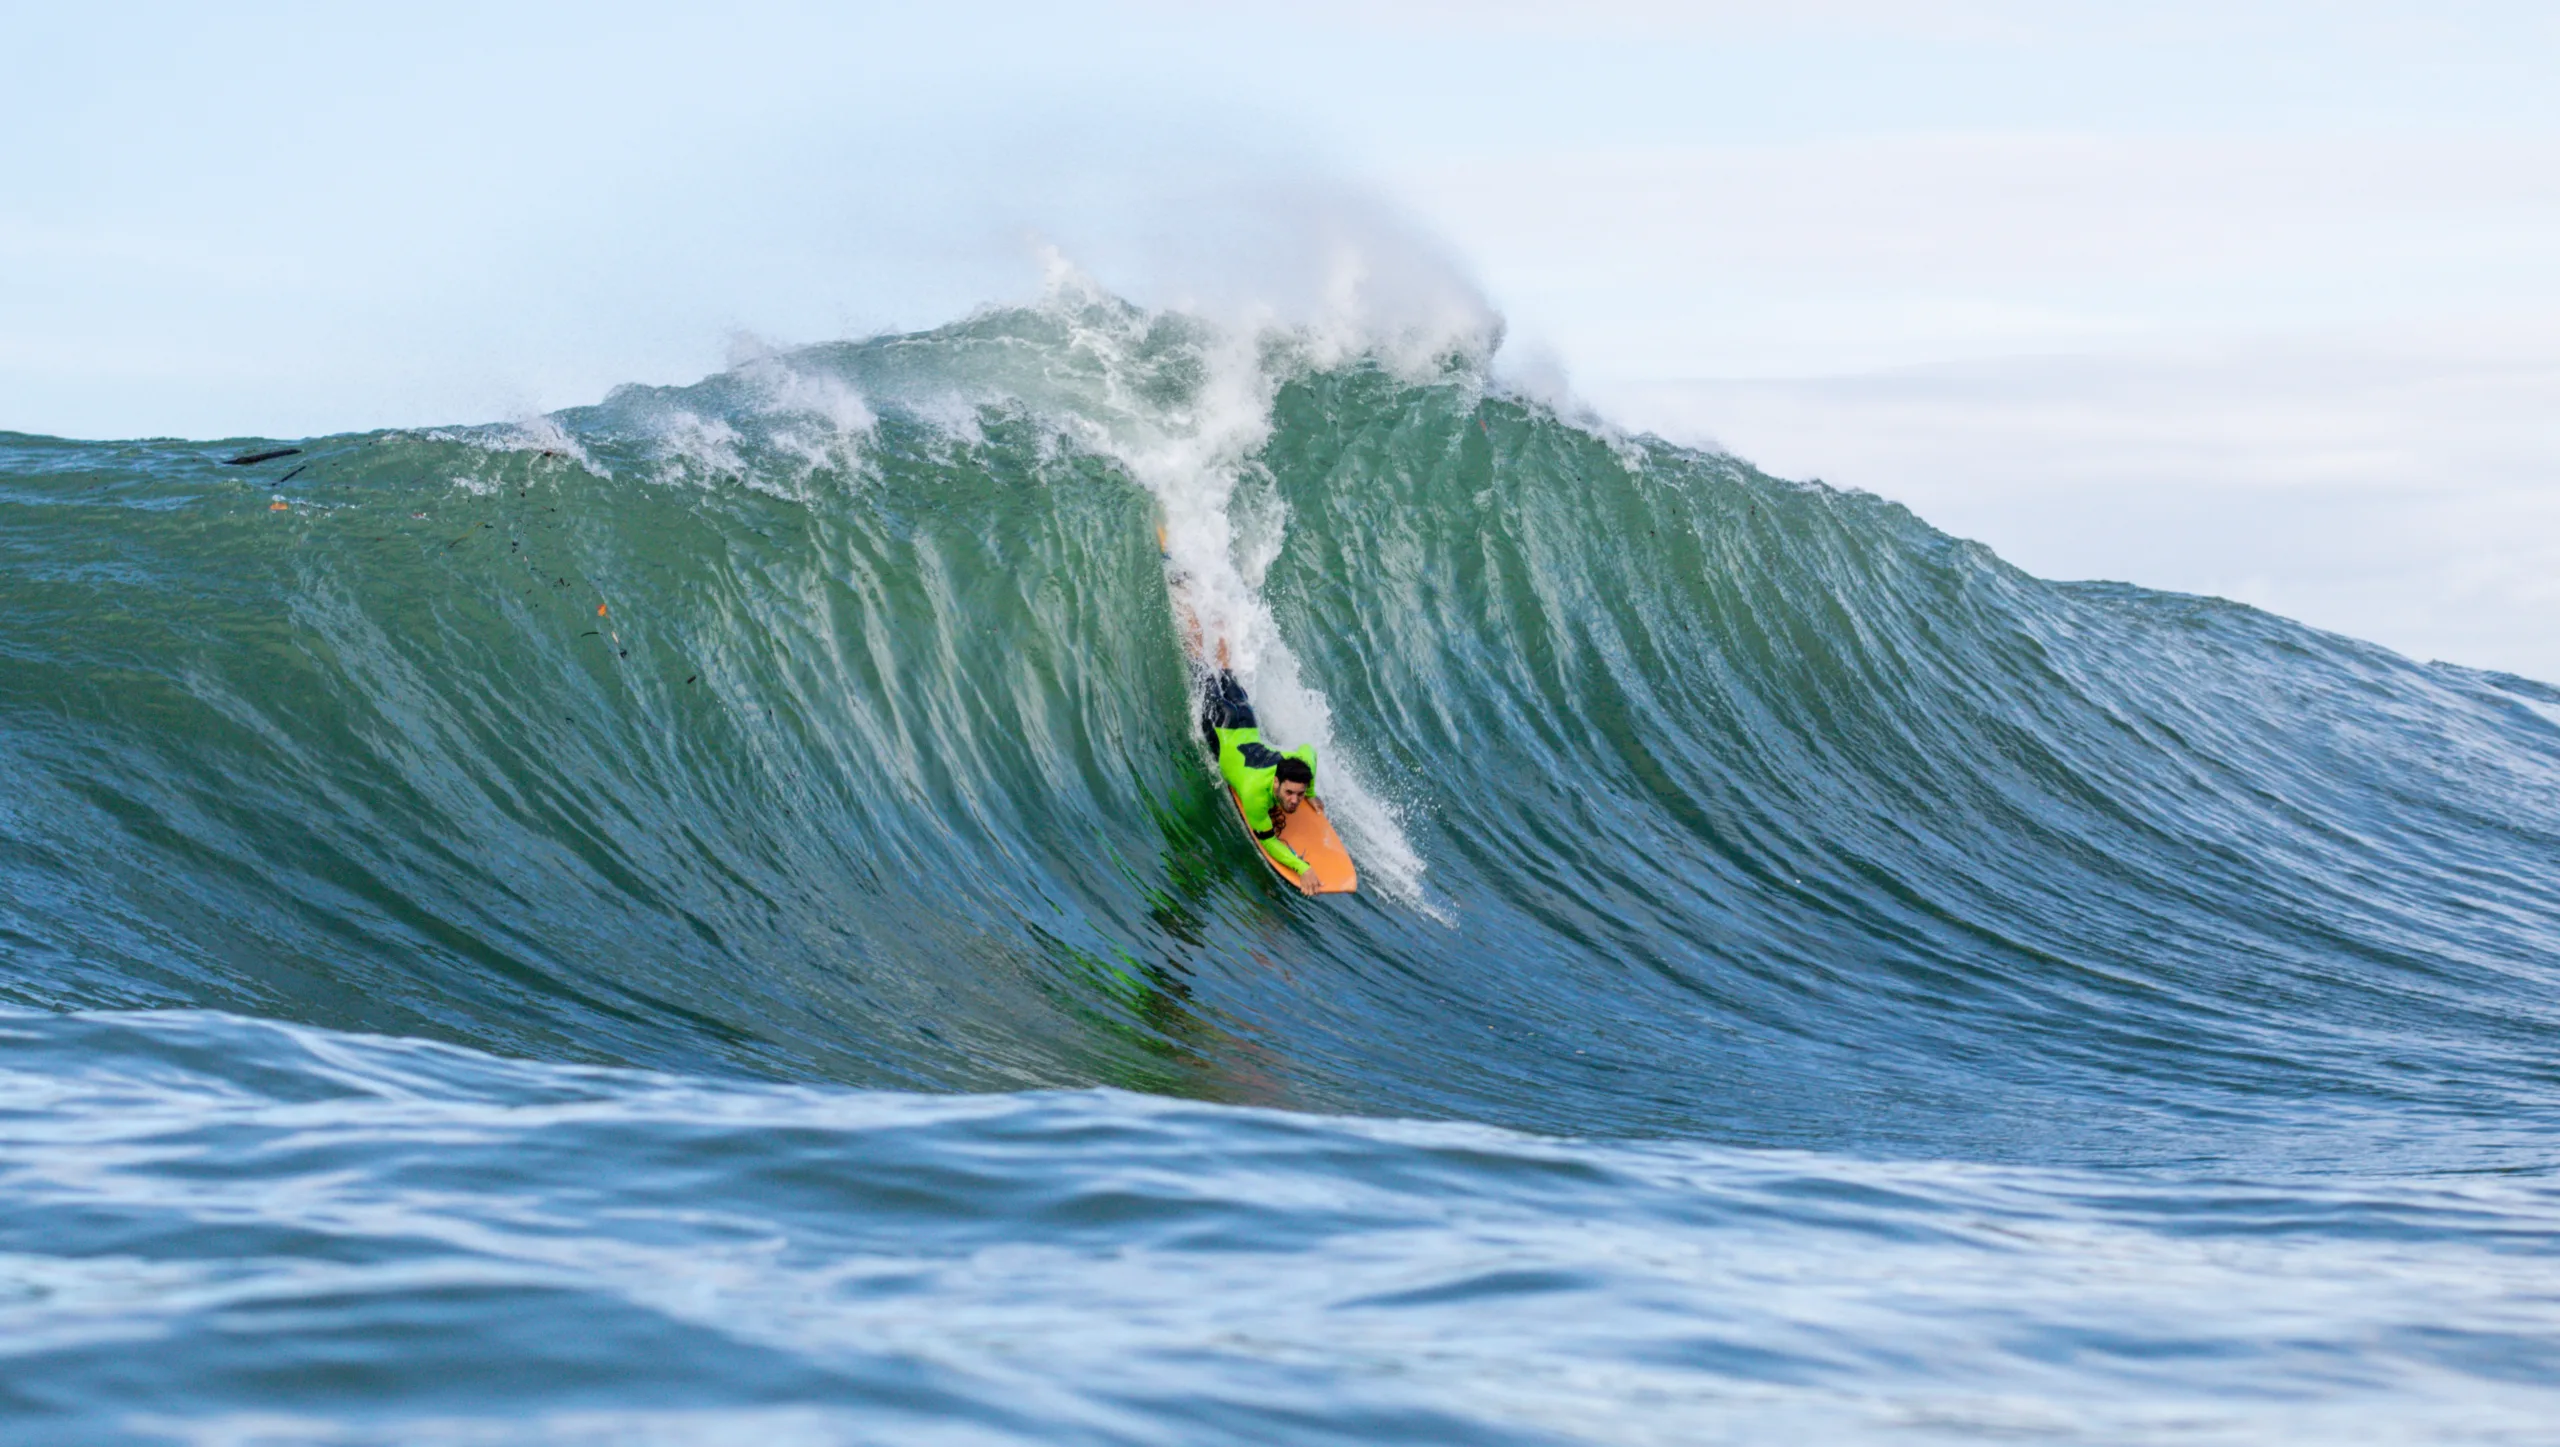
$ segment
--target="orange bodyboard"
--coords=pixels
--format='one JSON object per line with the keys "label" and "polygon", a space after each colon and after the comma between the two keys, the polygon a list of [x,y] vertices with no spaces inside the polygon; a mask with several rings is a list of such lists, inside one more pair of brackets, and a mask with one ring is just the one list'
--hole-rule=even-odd
{"label": "orange bodyboard", "polygon": [[[1320,800],[1311,799],[1284,820],[1277,836],[1312,867],[1319,881],[1316,892],[1322,894],[1356,892],[1358,874],[1344,846],[1325,815]],[[1279,866],[1253,837],[1250,823],[1244,825],[1256,856],[1293,888],[1297,887],[1298,874]],[[1232,788],[1226,789],[1240,823],[1246,823],[1240,799]]]}

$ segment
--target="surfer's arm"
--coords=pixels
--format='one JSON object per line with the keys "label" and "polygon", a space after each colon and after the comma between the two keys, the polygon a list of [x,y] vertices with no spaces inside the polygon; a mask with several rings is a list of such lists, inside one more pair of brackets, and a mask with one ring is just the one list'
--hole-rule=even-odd
{"label": "surfer's arm", "polygon": [[1306,861],[1278,836],[1278,824],[1273,817],[1267,796],[1258,797],[1240,790],[1238,795],[1245,821],[1259,846],[1273,862],[1295,874],[1304,872],[1308,867]]}
{"label": "surfer's arm", "polygon": [[[1275,834],[1258,840],[1266,854],[1271,860],[1294,874],[1302,874],[1309,868],[1308,863]],[[1256,830],[1258,837],[1262,831]]]}

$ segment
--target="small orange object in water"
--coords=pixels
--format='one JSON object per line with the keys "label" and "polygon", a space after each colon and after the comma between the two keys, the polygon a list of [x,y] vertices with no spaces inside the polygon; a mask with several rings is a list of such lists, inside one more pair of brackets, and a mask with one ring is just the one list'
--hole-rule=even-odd
{"label": "small orange object in water", "polygon": [[600,603],[596,611],[598,616],[602,617],[607,615],[607,605]]}
{"label": "small orange object in water", "polygon": [[289,505],[285,501],[277,500],[270,503],[270,511],[287,511]]}

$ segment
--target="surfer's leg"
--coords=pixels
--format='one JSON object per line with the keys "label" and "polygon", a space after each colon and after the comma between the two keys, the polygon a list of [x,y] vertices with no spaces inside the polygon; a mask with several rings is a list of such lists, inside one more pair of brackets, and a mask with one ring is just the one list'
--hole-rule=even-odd
{"label": "surfer's leg", "polygon": [[1229,670],[1219,669],[1210,674],[1204,696],[1201,723],[1204,736],[1214,743],[1220,730],[1239,729],[1258,729],[1258,721],[1244,689]]}

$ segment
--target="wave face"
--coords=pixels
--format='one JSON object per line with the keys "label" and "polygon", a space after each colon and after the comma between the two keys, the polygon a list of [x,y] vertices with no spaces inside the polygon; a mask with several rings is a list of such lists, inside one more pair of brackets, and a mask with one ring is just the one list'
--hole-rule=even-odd
{"label": "wave face", "polygon": [[[2560,690],[2401,657],[2220,601],[2031,578],[1877,498],[1767,478],[1736,459],[1623,436],[1487,383],[1480,339],[1444,345],[1233,331],[1072,291],[929,333],[813,348],[513,426],[324,437],[262,463],[226,462],[283,444],[1,440],[0,1001],[39,1012],[213,1011],[187,1027],[27,1020],[20,1048],[146,1083],[192,1030],[227,1084],[171,1092],[302,1100],[371,1034],[530,1060],[483,1107],[586,1090],[590,1066],[773,1083],[698,1088],[787,1134],[810,1088],[928,1130],[1104,1132],[1279,1130],[1251,1106],[1661,1145],[1505,1145],[1607,1163],[1654,1149],[1731,1174],[1772,1146],[1853,1196],[1892,1158],[2153,1181],[2543,1170],[2560,1106]],[[1157,517],[1275,735],[1323,747],[1323,789],[1365,872],[1361,896],[1309,905],[1251,857],[1203,763],[1153,533]],[[909,1104],[862,1091],[1017,1092],[1097,1085],[1207,1103],[1177,1107],[1117,1094]],[[111,1092],[27,1105],[45,1138],[112,1119]],[[1560,1416],[1526,1410],[1414,1427],[1550,1441]],[[712,1180],[713,1207],[742,1213],[784,1160]],[[252,1067],[277,1039],[239,1016],[292,1024],[292,1065]],[[1834,1251],[1818,1222],[1755,1249]],[[590,1168],[614,1176],[615,1129],[600,1124]],[[2519,1352],[2560,1344],[2546,1305]]]}

